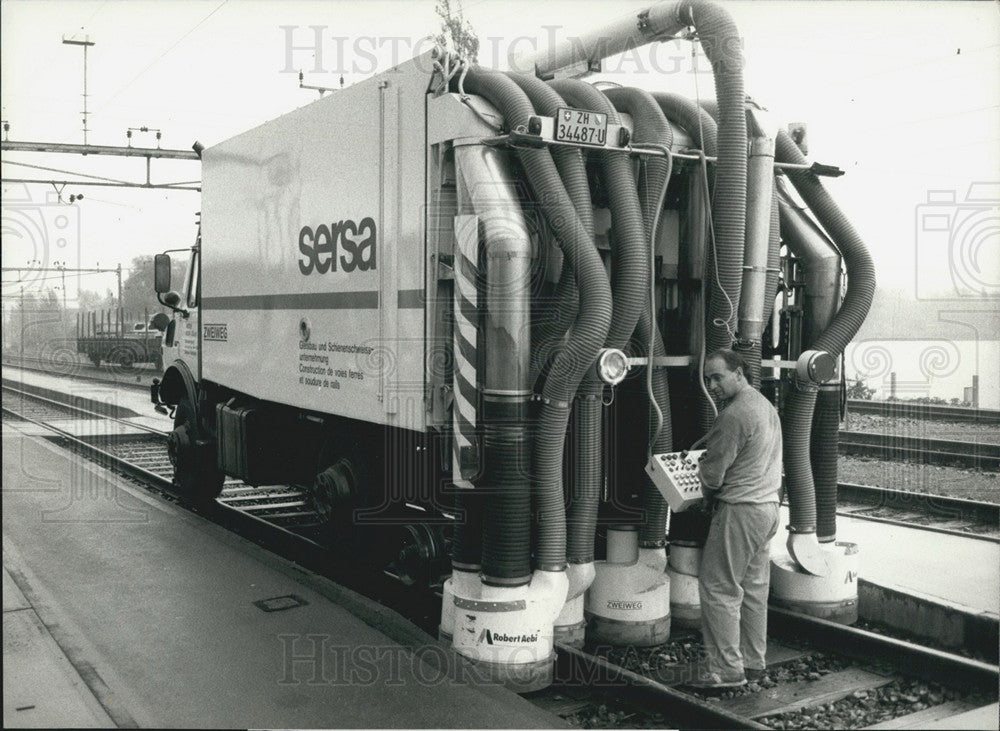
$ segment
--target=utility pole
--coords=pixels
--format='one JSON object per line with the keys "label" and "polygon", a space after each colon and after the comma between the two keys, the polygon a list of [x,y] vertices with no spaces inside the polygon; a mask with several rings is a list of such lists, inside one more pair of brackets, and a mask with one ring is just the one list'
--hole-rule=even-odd
{"label": "utility pole", "polygon": [[25,324],[24,288],[22,284],[20,288],[21,327],[20,340],[20,356],[22,365],[24,361],[24,350]]}
{"label": "utility pole", "polygon": [[68,45],[83,46],[84,69],[83,80],[83,101],[84,105],[83,112],[83,143],[87,145],[88,123],[87,125],[88,115],[87,64],[88,48],[96,43],[89,41],[89,35],[82,41],[63,38],[62,43]]}
{"label": "utility pole", "polygon": [[54,261],[53,265],[56,270],[60,272],[61,278],[62,297],[63,303],[63,309],[65,313],[67,310],[66,284],[65,277],[66,267],[64,262]]}
{"label": "utility pole", "polygon": [[118,294],[118,306],[116,314],[118,322],[119,337],[124,336],[124,314],[122,296],[122,279],[121,275],[122,269],[120,262],[117,266]]}

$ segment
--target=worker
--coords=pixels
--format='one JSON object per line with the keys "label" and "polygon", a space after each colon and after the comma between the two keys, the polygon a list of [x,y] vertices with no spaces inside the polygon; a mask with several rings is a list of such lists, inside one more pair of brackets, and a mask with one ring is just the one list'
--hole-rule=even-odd
{"label": "worker", "polygon": [[769,544],[777,530],[779,518],[779,496],[782,474],[782,436],[780,420],[774,406],[747,382],[743,360],[737,352],[723,349],[708,355],[703,370],[707,388],[720,407],[718,415],[705,440],[705,450],[699,465],[699,476],[704,496],[702,508],[713,515],[700,566],[699,590],[706,661],[693,685],[705,689],[738,687],[764,676],[769,578]]}

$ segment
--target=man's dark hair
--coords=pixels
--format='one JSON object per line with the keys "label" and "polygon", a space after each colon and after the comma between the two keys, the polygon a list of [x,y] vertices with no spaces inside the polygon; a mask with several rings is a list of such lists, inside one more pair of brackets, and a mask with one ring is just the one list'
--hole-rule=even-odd
{"label": "man's dark hair", "polygon": [[740,367],[746,375],[747,369],[745,362],[740,354],[730,349],[719,349],[709,354],[706,358],[706,363],[712,359],[720,359],[724,361],[728,370],[734,372]]}

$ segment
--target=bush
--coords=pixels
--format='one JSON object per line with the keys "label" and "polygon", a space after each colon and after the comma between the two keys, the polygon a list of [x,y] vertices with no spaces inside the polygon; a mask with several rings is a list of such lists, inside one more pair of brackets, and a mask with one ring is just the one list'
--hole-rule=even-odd
{"label": "bush", "polygon": [[864,381],[859,376],[847,389],[847,396],[852,399],[867,400],[871,400],[876,391],[874,389],[867,387]]}

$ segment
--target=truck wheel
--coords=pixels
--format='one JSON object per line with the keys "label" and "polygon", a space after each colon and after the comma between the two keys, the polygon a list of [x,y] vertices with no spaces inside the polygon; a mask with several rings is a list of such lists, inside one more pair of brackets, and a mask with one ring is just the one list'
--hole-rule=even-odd
{"label": "truck wheel", "polygon": [[329,526],[329,537],[331,546],[340,553],[350,551],[357,547],[360,536],[354,521],[354,510],[364,507],[370,487],[370,472],[364,459],[365,447],[359,440],[330,435],[325,439],[317,461],[316,475],[310,492],[314,509]]}
{"label": "truck wheel", "polygon": [[123,369],[128,370],[133,367],[135,360],[135,354],[130,348],[124,347],[119,349],[114,360]]}
{"label": "truck wheel", "polygon": [[194,504],[206,504],[212,502],[221,492],[225,476],[217,466],[214,442],[199,433],[198,423],[192,399],[186,395],[177,406],[174,421],[174,428],[168,436],[168,454],[174,469],[173,482],[179,489],[183,497]]}

